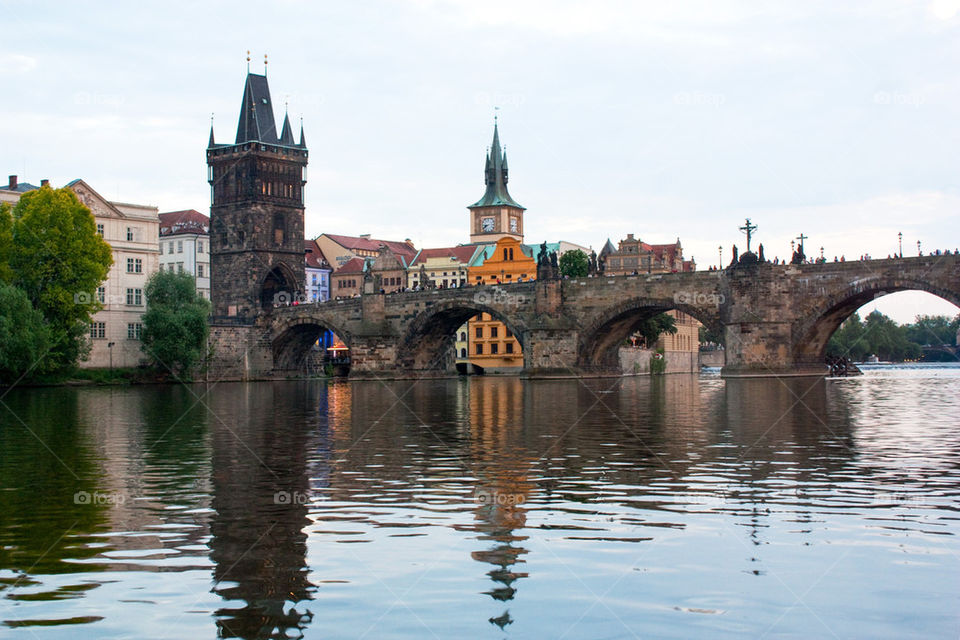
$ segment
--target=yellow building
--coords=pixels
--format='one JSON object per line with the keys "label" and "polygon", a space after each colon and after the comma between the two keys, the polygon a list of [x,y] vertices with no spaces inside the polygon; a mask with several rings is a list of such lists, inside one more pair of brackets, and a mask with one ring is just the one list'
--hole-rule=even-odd
{"label": "yellow building", "polygon": [[[518,372],[523,366],[523,356],[520,344],[508,327],[485,312],[470,319],[467,324],[468,351],[470,364],[490,373]],[[515,238],[506,236],[499,239],[495,245],[484,247],[474,258],[468,270],[468,281],[473,285],[507,285],[518,282],[536,280],[536,262],[529,247],[523,245]],[[500,295],[509,295],[509,287],[504,287]]]}

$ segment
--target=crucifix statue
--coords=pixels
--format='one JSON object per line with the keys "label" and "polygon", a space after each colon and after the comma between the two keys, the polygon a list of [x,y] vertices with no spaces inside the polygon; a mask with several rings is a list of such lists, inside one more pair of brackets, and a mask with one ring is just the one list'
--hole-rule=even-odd
{"label": "crucifix statue", "polygon": [[747,239],[747,246],[746,251],[749,252],[750,250],[750,244],[753,232],[757,229],[757,225],[751,224],[750,218],[746,218],[745,226],[739,227],[739,231],[745,232]]}

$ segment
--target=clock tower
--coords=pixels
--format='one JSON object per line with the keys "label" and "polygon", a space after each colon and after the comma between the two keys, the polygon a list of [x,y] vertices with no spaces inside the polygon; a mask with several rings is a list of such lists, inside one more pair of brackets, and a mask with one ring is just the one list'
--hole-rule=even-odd
{"label": "clock tower", "polygon": [[510,237],[522,242],[523,238],[523,215],[525,208],[512,199],[507,189],[508,175],[507,157],[500,144],[496,119],[492,145],[486,157],[485,172],[486,191],[479,201],[469,206],[471,227],[470,240],[474,243],[496,243],[500,238]]}

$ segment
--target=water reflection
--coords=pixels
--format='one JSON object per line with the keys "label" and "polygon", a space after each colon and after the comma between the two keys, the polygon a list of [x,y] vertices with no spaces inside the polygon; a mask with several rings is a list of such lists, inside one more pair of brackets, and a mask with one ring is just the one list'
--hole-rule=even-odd
{"label": "water reflection", "polygon": [[227,602],[216,611],[219,638],[280,638],[301,637],[312,615],[306,608],[314,587],[308,578],[306,537],[308,490],[307,468],[316,426],[310,418],[310,407],[318,405],[311,388],[265,384],[241,386],[235,393],[214,395],[209,405],[216,420],[213,426],[213,504],[216,514],[211,524],[210,556],[215,564],[213,591]]}
{"label": "water reflection", "polygon": [[[944,380],[868,377],[852,381],[736,380],[687,376],[581,381],[498,379],[348,383],[267,383],[133,389],[54,389],[12,393],[0,430],[0,619],[8,627],[59,624],[62,637],[136,635],[147,622],[156,636],[267,638],[350,636],[555,637],[797,634],[809,630],[796,594],[827,624],[817,634],[890,635],[890,630],[941,636],[952,621],[926,603],[937,602],[955,570],[960,437],[955,428],[960,376]],[[909,630],[896,621],[908,611],[924,611]],[[876,585],[902,583],[894,598]],[[113,504],[91,497],[123,496]]]}

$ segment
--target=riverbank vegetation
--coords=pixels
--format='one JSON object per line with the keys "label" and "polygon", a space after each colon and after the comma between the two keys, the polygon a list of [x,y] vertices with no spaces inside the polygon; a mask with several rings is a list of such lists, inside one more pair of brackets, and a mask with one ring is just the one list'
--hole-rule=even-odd
{"label": "riverbank vegetation", "polygon": [[856,312],[846,320],[830,339],[827,352],[829,356],[843,357],[859,362],[874,354],[881,361],[895,362],[923,360],[930,361],[956,361],[957,333],[960,322],[960,315],[952,319],[946,316],[918,316],[915,323],[900,325],[884,314],[874,310],[863,321]]}

